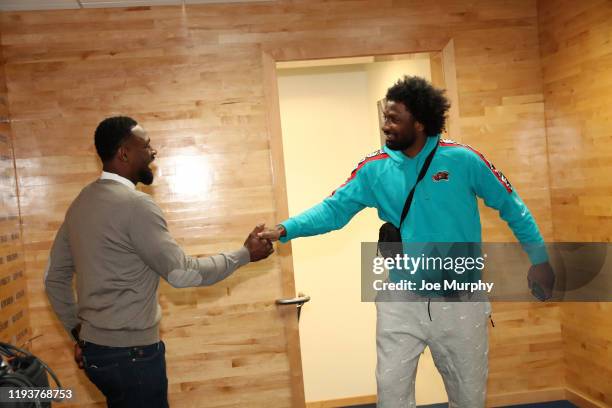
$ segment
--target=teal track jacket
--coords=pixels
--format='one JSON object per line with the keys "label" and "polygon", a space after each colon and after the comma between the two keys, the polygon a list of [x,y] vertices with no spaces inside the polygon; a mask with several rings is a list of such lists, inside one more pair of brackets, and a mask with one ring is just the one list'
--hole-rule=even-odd
{"label": "teal track jacket", "polygon": [[[504,175],[480,153],[468,146],[437,137],[428,137],[424,148],[412,159],[400,152],[386,148],[367,155],[355,168],[346,182],[320,203],[301,213],[282,222],[287,234],[280,240],[285,243],[293,238],[317,235],[340,229],[350,221],[353,216],[365,207],[376,207],[380,219],[398,226],[402,209],[408,193],[414,184],[423,163],[436,144],[439,145],[424,179],[417,185],[410,211],[401,228],[402,241],[407,242],[481,242],[481,225],[477,197],[482,198],[487,206],[496,209],[509,226],[518,240],[524,244],[542,244],[543,239],[530,212]],[[543,245],[523,245],[533,265],[544,262],[548,259]]]}

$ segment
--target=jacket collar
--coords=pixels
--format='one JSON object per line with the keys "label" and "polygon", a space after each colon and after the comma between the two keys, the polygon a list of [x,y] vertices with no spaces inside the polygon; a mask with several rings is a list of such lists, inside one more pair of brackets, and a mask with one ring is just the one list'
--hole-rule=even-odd
{"label": "jacket collar", "polygon": [[405,155],[402,151],[394,150],[389,149],[386,145],[383,148],[384,152],[388,154],[396,163],[403,165],[409,163],[419,162],[425,158],[432,151],[436,144],[438,144],[440,139],[440,134],[435,136],[427,137],[426,142],[424,146],[421,150],[415,157],[411,158]]}

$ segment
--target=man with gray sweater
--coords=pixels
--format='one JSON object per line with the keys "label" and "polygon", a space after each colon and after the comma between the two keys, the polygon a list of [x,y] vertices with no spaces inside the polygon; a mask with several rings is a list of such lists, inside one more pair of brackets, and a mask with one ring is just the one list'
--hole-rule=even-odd
{"label": "man with gray sweater", "polygon": [[[53,243],[44,280],[48,298],[57,316],[75,341],[75,361],[106,397],[108,408],[168,407],[165,348],[159,337],[161,309],[156,298],[160,277],[176,288],[212,285],[228,277],[238,268],[250,262],[267,258],[273,251],[271,241],[256,237],[265,227],[259,224],[248,236],[243,247],[236,250],[204,258],[196,258],[186,255],[169,233],[162,212],[149,195],[135,190],[138,182],[149,185],[153,182],[153,173],[149,166],[157,154],[143,128],[129,117],[112,117],[100,122],[95,133],[95,146],[103,164],[103,173],[99,179],[85,187],[71,205]],[[76,273],[76,301],[71,283]]]}

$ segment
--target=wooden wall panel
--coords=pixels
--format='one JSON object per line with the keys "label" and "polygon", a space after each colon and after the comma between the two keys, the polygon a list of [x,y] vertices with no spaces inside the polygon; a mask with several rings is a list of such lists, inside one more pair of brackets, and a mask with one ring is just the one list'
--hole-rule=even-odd
{"label": "wooden wall panel", "polygon": [[[506,175],[532,212],[545,239],[552,240],[552,222],[550,212],[550,198],[543,97],[538,46],[537,12],[534,4],[523,3],[523,13],[510,26],[496,27],[484,27],[459,33],[453,36],[459,100],[459,121],[461,128],[461,142],[468,144],[480,151]],[[563,386],[563,365],[559,310],[558,304],[518,303],[494,303],[493,308],[494,329],[490,327],[490,371],[488,387],[488,403],[495,406],[546,400],[559,393]],[[495,211],[487,208],[480,202],[484,241],[511,242],[515,240],[511,231]],[[526,277],[527,271],[516,271],[519,279]],[[496,10],[498,19],[508,11]],[[501,3],[490,2],[488,7],[493,8]]]}
{"label": "wooden wall panel", "polygon": [[[608,1],[587,0],[579,2],[561,1],[539,1],[539,21],[545,101],[545,111],[548,140],[554,237],[556,241],[587,241],[609,242],[612,238],[612,134],[612,12],[612,3]],[[566,303],[562,309],[562,325],[567,387],[575,393],[596,403],[612,407],[612,326],[609,321],[612,307],[609,303]]]}
{"label": "wooden wall panel", "polygon": [[[548,240],[552,234],[536,6],[535,0],[407,2],[366,0],[330,1],[303,0],[244,5],[222,5],[2,13],[0,19],[11,110],[13,114],[18,177],[22,202],[27,273],[31,291],[34,335],[39,334],[36,351],[61,373],[62,379],[80,395],[80,406],[91,406],[102,399],[71,361],[70,344],[49,310],[41,282],[49,246],[71,200],[100,170],[92,145],[93,129],[104,116],[121,113],[133,116],[149,129],[153,144],[159,151],[155,184],[147,189],[166,212],[172,232],[191,254],[206,254],[239,245],[250,226],[261,219],[273,224],[282,210],[276,201],[270,160],[269,111],[264,86],[264,61],[439,51],[452,39],[454,43],[461,140],[479,149],[506,173],[533,212]],[[164,312],[162,334],[168,346],[171,405],[176,407],[287,406],[289,377],[285,335],[272,301],[281,294],[279,258],[250,267],[211,289],[175,290],[163,284],[160,297]],[[492,331],[490,396],[504,396],[563,387],[562,372],[559,368],[560,330],[557,305],[511,304],[494,306],[497,325]],[[491,211],[483,212],[484,235],[487,240],[510,240],[512,235]]]}
{"label": "wooden wall panel", "polygon": [[11,127],[9,116],[8,97],[4,69],[4,65],[0,69],[0,341],[10,343],[14,345],[29,347],[28,341],[31,337],[31,330],[29,320],[28,296],[25,269],[23,244],[21,230],[20,216]]}
{"label": "wooden wall panel", "polygon": [[553,207],[555,238],[560,241],[610,241],[612,228],[612,185],[607,177],[612,173],[612,149],[610,145],[612,113],[609,108],[612,98],[612,45],[610,38],[612,31],[612,4],[608,1],[590,0],[576,3],[570,1],[540,2],[540,32],[546,103],[546,123],[548,132],[551,175],[551,193]]}

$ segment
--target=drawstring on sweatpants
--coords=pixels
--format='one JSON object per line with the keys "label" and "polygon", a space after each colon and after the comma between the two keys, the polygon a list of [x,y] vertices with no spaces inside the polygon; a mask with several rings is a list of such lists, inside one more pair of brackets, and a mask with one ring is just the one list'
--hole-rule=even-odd
{"label": "drawstring on sweatpants", "polygon": [[428,298],[428,313],[430,321],[432,321],[431,313],[430,308],[431,298]]}

